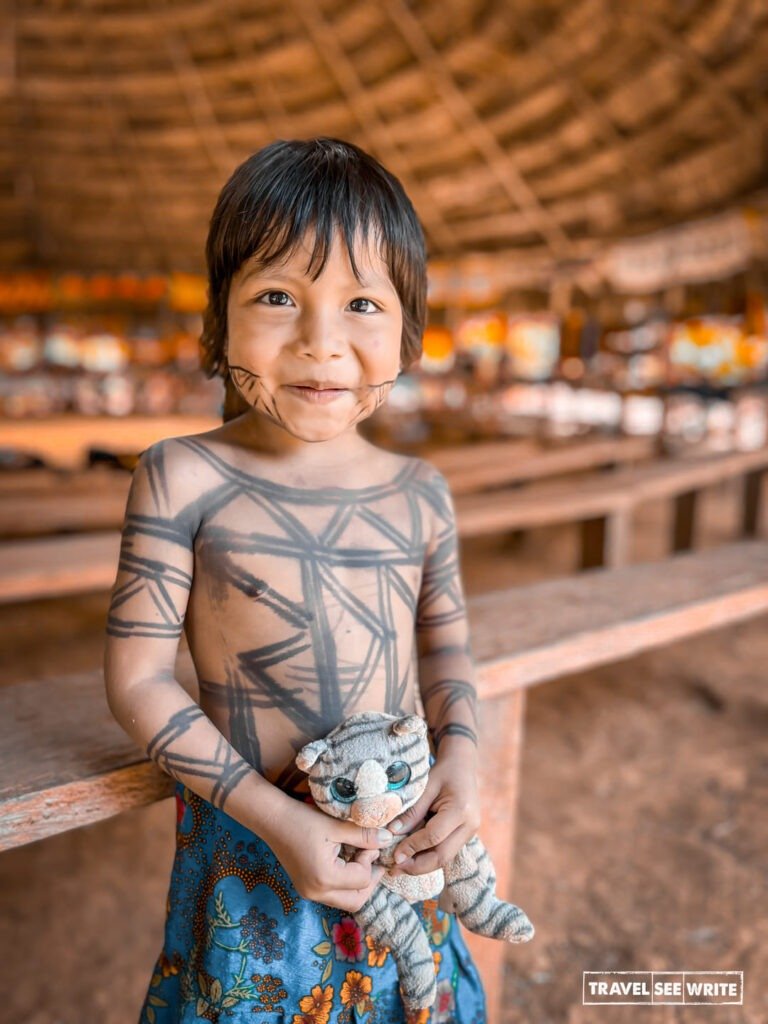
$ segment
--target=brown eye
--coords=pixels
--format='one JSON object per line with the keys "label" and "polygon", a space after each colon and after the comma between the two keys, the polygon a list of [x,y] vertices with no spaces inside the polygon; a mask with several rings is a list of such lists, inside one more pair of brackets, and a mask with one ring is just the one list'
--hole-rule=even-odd
{"label": "brown eye", "polygon": [[256,301],[260,303],[275,306],[286,306],[292,304],[290,297],[286,292],[278,290],[272,290],[260,296]]}
{"label": "brown eye", "polygon": [[399,761],[390,765],[387,769],[388,789],[393,790],[401,788],[408,782],[411,776],[411,771],[409,766],[405,762]]}
{"label": "brown eye", "polygon": [[353,299],[349,304],[352,311],[358,313],[369,313],[376,312],[378,308],[372,300],[363,297]]}
{"label": "brown eye", "polygon": [[333,780],[330,787],[331,794],[333,798],[343,803],[349,803],[353,801],[357,794],[356,785],[350,780],[343,777],[340,777]]}

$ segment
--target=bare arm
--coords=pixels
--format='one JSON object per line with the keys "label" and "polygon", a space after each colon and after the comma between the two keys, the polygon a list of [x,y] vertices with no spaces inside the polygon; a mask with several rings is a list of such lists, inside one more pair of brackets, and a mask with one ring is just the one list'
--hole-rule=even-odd
{"label": "bare arm", "polygon": [[447,483],[436,471],[432,483],[433,505],[435,510],[433,532],[426,556],[416,618],[416,628],[420,690],[426,714],[438,754],[471,745],[477,747],[476,685],[464,596],[460,572],[458,541],[453,505]]}
{"label": "bare arm", "polygon": [[[458,542],[453,505],[446,480],[435,470],[430,485],[431,505],[434,511],[432,536],[427,551],[417,609],[416,622],[420,691],[437,754],[423,796],[398,819],[399,829],[395,823],[389,824],[393,831],[414,831],[398,845],[394,861],[409,874],[423,874],[448,864],[480,825],[480,811],[477,784],[477,722],[475,673],[469,642],[469,630],[460,571]],[[422,825],[430,811],[434,815]]]}
{"label": "bare arm", "polygon": [[171,440],[153,446],[143,455],[134,474],[126,512],[118,571],[109,613],[105,662],[105,675],[109,705],[117,721],[164,771],[259,834],[269,833],[271,821],[289,798],[268,783],[239,755],[175,678],[175,660],[192,582],[194,536],[199,520],[198,504],[201,487],[195,458]]}

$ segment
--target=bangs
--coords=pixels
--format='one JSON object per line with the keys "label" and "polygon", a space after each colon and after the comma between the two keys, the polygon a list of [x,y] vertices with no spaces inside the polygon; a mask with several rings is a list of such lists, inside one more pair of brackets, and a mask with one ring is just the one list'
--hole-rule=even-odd
{"label": "bangs", "polygon": [[251,180],[242,180],[230,221],[236,228],[229,237],[220,239],[219,252],[208,255],[219,258],[210,269],[229,277],[246,262],[266,268],[286,260],[311,233],[313,239],[307,273],[314,281],[324,270],[337,232],[344,239],[354,274],[360,280],[361,274],[355,259],[355,248],[361,244],[365,249],[372,242],[383,261],[391,267],[394,256],[407,242],[402,226],[402,201],[386,174],[361,173],[360,163],[349,160],[344,146],[323,139],[327,144],[308,150],[301,144],[289,162],[279,150],[261,160]]}

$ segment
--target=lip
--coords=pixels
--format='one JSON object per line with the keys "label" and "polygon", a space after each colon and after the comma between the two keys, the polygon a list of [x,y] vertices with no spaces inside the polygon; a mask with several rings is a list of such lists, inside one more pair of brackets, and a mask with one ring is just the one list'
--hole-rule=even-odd
{"label": "lip", "polygon": [[330,379],[326,380],[310,379],[303,379],[286,386],[293,387],[302,387],[311,388],[315,390],[348,390],[348,386],[343,382]]}
{"label": "lip", "polygon": [[315,382],[308,381],[289,384],[283,386],[287,392],[304,401],[317,404],[326,404],[334,401],[348,393],[349,389],[334,382]]}

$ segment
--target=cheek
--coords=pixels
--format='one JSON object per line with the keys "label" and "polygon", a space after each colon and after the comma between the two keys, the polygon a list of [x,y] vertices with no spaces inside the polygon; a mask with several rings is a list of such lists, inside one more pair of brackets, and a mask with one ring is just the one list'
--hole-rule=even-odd
{"label": "cheek", "polygon": [[365,344],[360,346],[360,359],[366,379],[366,383],[376,385],[395,378],[400,368],[400,357],[401,343],[399,334],[395,340],[389,336],[375,335],[365,340]]}
{"label": "cheek", "polygon": [[228,321],[227,358],[230,366],[241,366],[261,376],[268,372],[282,346],[283,341],[279,331],[274,330],[266,331],[251,317],[244,315],[242,311],[235,310]]}

